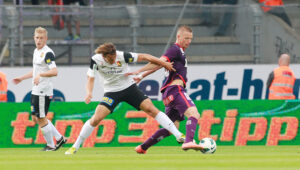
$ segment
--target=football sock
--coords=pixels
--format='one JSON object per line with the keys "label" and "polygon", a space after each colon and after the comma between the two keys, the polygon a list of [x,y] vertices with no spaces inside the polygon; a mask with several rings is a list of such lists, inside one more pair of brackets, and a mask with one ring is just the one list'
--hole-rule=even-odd
{"label": "football sock", "polygon": [[157,143],[161,140],[169,136],[170,136],[170,132],[167,130],[163,128],[162,128],[158,130],[153,134],[153,135],[144,142],[141,146],[143,150],[146,150],[150,147],[156,144]]}
{"label": "football sock", "polygon": [[46,141],[48,146],[53,147],[51,148],[55,148],[53,139],[52,130],[51,126],[48,124],[43,127],[41,127],[41,130]]}
{"label": "football sock", "polygon": [[48,125],[50,125],[52,132],[52,133],[56,140],[62,139],[61,138],[62,136],[54,126],[50,120],[48,120]]}
{"label": "football sock", "polygon": [[179,131],[176,127],[174,123],[170,120],[168,116],[162,112],[159,112],[156,116],[155,118],[160,125],[164,128],[168,130],[170,132],[177,138],[181,137],[182,133],[180,132]]}
{"label": "football sock", "polygon": [[73,145],[73,147],[76,147],[74,148],[79,149],[80,145],[83,143],[86,138],[90,136],[90,135],[93,131],[95,127],[91,126],[90,124],[90,120],[86,121],[82,128],[78,137],[76,141]]}
{"label": "football sock", "polygon": [[193,141],[196,129],[198,120],[194,117],[189,117],[186,123],[186,138],[185,143],[191,142]]}

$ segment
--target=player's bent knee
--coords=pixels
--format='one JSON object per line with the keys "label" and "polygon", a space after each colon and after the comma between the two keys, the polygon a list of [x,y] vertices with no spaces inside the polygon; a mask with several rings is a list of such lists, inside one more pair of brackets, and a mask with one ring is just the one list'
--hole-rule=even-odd
{"label": "player's bent knee", "polygon": [[200,119],[200,114],[198,113],[196,113],[190,116],[193,117],[197,119]]}
{"label": "player's bent knee", "polygon": [[90,125],[94,127],[95,127],[100,123],[101,119],[100,118],[92,117],[90,120]]}
{"label": "player's bent knee", "polygon": [[153,117],[154,117],[158,114],[159,110],[153,105],[148,105],[142,108],[141,109],[149,115]]}

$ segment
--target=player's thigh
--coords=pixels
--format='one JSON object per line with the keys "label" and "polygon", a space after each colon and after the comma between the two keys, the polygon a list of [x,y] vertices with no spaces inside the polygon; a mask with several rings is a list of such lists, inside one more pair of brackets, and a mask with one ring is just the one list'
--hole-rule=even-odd
{"label": "player's thigh", "polygon": [[176,108],[171,105],[167,105],[169,106],[165,106],[165,114],[173,121],[171,122],[180,121],[178,122],[185,120],[184,113],[180,114],[182,113],[178,112]]}
{"label": "player's thigh", "polygon": [[144,111],[149,115],[152,117],[154,117],[160,112],[154,105],[150,99],[148,98],[149,99],[145,99],[140,105],[140,109]]}
{"label": "player's thigh", "polygon": [[124,91],[124,101],[136,108],[138,110],[145,110],[141,108],[141,107],[144,102],[148,104],[153,105],[151,101],[136,85],[135,83],[125,90]]}
{"label": "player's thigh", "polygon": [[33,95],[32,93],[31,98],[31,114],[37,117],[38,118],[43,118],[47,116],[45,115],[47,115],[51,100],[49,96],[43,96]]}
{"label": "player's thigh", "polygon": [[110,114],[111,113],[113,112],[115,107],[121,102],[123,101],[122,96],[122,94],[118,92],[109,92],[105,93],[100,102],[99,105],[101,105],[105,107],[110,110]]}
{"label": "player's thigh", "polygon": [[96,108],[95,111],[95,113],[90,120],[90,124],[95,127],[96,126],[98,125],[100,121],[104,119],[105,117],[111,113],[111,111],[106,106],[102,105],[99,104]]}

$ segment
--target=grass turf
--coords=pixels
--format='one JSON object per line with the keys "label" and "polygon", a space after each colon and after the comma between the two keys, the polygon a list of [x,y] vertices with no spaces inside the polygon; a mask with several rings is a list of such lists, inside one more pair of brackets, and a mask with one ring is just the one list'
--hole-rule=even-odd
{"label": "grass turf", "polygon": [[144,155],[139,155],[134,152],[134,147],[108,147],[86,148],[82,148],[74,155],[63,155],[67,148],[62,148],[58,151],[52,152],[39,152],[40,148],[0,148],[0,169],[3,170],[87,170],[100,169],[107,170],[111,169],[124,170],[133,170],[140,169],[154,170],[158,169],[167,170],[185,169],[183,170],[200,169],[231,169],[260,169],[264,170],[271,169],[300,169],[300,150],[299,146],[277,146],[273,147],[259,146],[233,147],[235,146],[218,146],[216,153],[211,155],[202,154],[201,152],[189,151],[183,151],[178,147],[165,147],[157,146],[149,149],[148,153]]}

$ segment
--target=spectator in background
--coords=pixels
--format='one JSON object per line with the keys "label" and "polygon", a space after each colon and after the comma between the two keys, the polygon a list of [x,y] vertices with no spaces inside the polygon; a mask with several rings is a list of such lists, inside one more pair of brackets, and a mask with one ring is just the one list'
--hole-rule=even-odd
{"label": "spectator in background", "polygon": [[[80,29],[79,12],[79,7],[80,5],[84,5],[84,1],[82,0],[63,0],[64,5],[68,5],[71,7],[67,8],[66,7],[67,11],[74,13],[71,15],[67,15],[65,19],[66,20],[68,35],[65,39],[66,40],[80,40]],[[75,29],[76,33],[77,34],[73,35],[72,26],[72,22],[74,22],[75,26]]]}
{"label": "spectator in background", "polygon": [[290,20],[283,7],[283,5],[284,5],[282,0],[259,0],[259,2],[263,11],[271,14],[276,16],[280,18],[285,22],[291,27],[292,27],[292,24]]}
{"label": "spectator in background", "polygon": [[293,89],[295,81],[295,77],[293,71],[289,68],[290,60],[290,56],[287,54],[282,54],[279,59],[278,61],[279,67],[273,70],[270,74],[267,81],[267,86],[269,90],[269,95],[268,99],[272,100],[277,99],[281,100],[288,99],[295,99],[295,95],[293,93]]}
{"label": "spectator in background", "polygon": [[[230,8],[226,7],[225,10],[225,12],[222,18],[222,20],[217,29],[217,30],[214,34],[214,36],[224,36],[227,30],[229,25],[230,25],[233,13],[233,10]],[[209,9],[206,8],[202,14],[203,20],[200,24],[200,26],[211,26],[213,25],[212,20],[212,14],[211,9],[207,8]],[[237,4],[238,0],[203,0],[203,4],[212,4],[216,2],[221,2],[222,4],[229,5],[233,5]]]}
{"label": "spectator in background", "polygon": [[7,88],[8,84],[7,82],[6,75],[2,72],[0,70],[0,102],[7,102]]}

